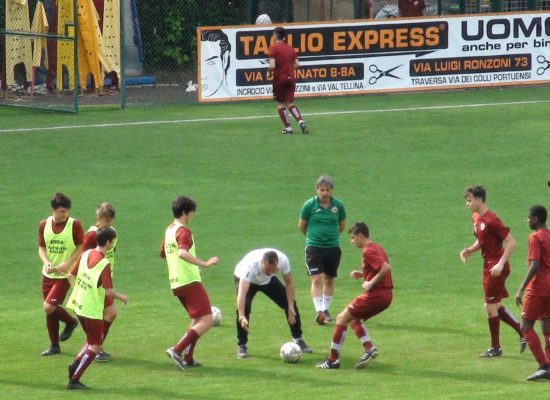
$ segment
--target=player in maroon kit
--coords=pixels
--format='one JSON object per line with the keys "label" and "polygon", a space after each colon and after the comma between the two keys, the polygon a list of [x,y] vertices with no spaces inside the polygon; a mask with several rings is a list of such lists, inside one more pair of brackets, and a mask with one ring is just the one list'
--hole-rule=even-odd
{"label": "player in maroon kit", "polygon": [[[527,378],[528,380],[549,379],[550,375],[550,248],[550,231],[546,228],[547,212],[545,206],[537,205],[530,208],[527,219],[530,229],[534,231],[528,237],[528,255],[529,269],[516,295],[516,303],[522,306],[522,331],[532,353],[539,364],[539,369]],[[540,319],[542,323],[546,354],[543,351],[538,337],[534,329],[535,321]]]}
{"label": "player in maroon kit", "polygon": [[486,191],[481,185],[468,187],[465,192],[466,206],[471,210],[476,240],[471,246],[462,250],[459,255],[464,264],[469,256],[480,249],[484,260],[482,278],[485,300],[485,309],[488,315],[488,322],[491,339],[491,347],[479,356],[484,357],[496,357],[502,354],[499,339],[499,329],[501,320],[513,328],[518,334],[520,338],[520,352],[523,352],[526,346],[526,342],[520,330],[520,325],[511,312],[501,305],[501,300],[509,296],[504,283],[510,273],[510,265],[508,261],[515,246],[515,241],[510,232],[509,228],[504,226],[500,219],[491,211],[487,207],[485,203],[486,197]]}
{"label": "player in maroon kit", "polygon": [[369,319],[383,311],[390,306],[392,299],[392,287],[391,266],[384,250],[380,245],[370,240],[368,225],[363,222],[356,222],[349,230],[351,241],[356,247],[362,249],[362,271],[353,270],[349,275],[356,279],[363,278],[362,288],[364,293],[355,298],[337,317],[333,335],[330,354],[325,361],[315,367],[325,369],[335,369],[340,368],[339,355],[345,336],[347,325],[350,324],[364,348],[364,352],[355,365],[356,369],[363,368],[371,362],[378,354],[377,348],[373,346],[371,339],[361,321]]}
{"label": "player in maroon kit", "polygon": [[276,27],[273,34],[276,43],[269,47],[269,68],[268,73],[272,75],[273,79],[273,96],[276,102],[279,115],[283,123],[284,127],[282,134],[292,134],[293,130],[290,124],[286,110],[289,111],[298,123],[303,133],[306,134],[310,131],[307,125],[303,120],[300,112],[294,103],[294,97],[296,85],[295,73],[295,69],[299,67],[299,62],[295,50],[285,42],[286,32],[283,27]]}
{"label": "player in maroon kit", "polygon": [[[38,244],[38,253],[43,265],[42,276],[42,289],[44,300],[43,307],[46,314],[46,323],[51,344],[41,355],[48,356],[60,353],[59,342],[68,340],[79,323],[62,306],[70,286],[67,276],[70,268],[82,251],[83,231],[81,224],[78,220],[69,217],[71,206],[71,199],[62,193],[55,193],[50,201],[52,215],[46,219],[41,221],[39,225]],[[66,323],[63,332],[59,336],[59,321]]]}

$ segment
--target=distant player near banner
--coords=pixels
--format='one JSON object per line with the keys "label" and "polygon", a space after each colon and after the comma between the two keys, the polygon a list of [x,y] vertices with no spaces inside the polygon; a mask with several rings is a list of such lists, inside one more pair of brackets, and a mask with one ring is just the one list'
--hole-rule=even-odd
{"label": "distant player near banner", "polygon": [[509,296],[505,286],[506,279],[510,273],[509,259],[515,246],[515,241],[509,230],[493,212],[488,209],[485,203],[486,199],[486,189],[480,185],[474,185],[466,189],[464,196],[466,200],[466,206],[471,210],[474,228],[475,242],[469,247],[462,250],[459,255],[464,264],[469,256],[480,249],[484,260],[482,275],[484,294],[484,304],[488,317],[488,322],[491,339],[491,345],[489,349],[480,354],[480,357],[497,357],[502,355],[499,338],[500,320],[514,329],[519,336],[520,353],[524,351],[526,344],[525,339],[520,330],[520,325],[511,312],[501,305],[501,300]]}
{"label": "distant player near banner", "polygon": [[269,47],[269,72],[273,79],[273,96],[277,104],[278,113],[283,123],[284,127],[281,134],[292,134],[293,131],[288,118],[287,109],[298,123],[303,133],[305,134],[309,133],[309,129],[300,112],[294,103],[295,87],[296,89],[295,69],[300,66],[295,50],[285,42],[286,36],[286,30],[282,27],[276,27],[273,34],[276,43]]}
{"label": "distant player near banner", "polygon": [[[527,219],[530,229],[534,231],[528,237],[528,257],[529,269],[516,294],[516,303],[522,306],[522,330],[531,351],[539,365],[539,369],[527,378],[527,380],[550,379],[550,232],[547,228],[547,209],[543,206],[537,205],[530,208]],[[543,334],[546,349],[544,353],[534,327],[535,321],[541,320]]]}
{"label": "distant player near banner", "polygon": [[180,196],[173,201],[172,206],[174,221],[168,226],[161,244],[160,253],[161,257],[166,259],[168,267],[170,287],[173,293],[178,299],[186,310],[191,319],[190,327],[180,341],[166,351],[167,355],[172,359],[181,370],[203,365],[194,359],[194,349],[199,338],[209,330],[213,325],[211,305],[206,291],[201,282],[199,267],[204,268],[218,264],[219,257],[211,257],[206,262],[196,257],[195,248],[195,241],[191,231],[188,226],[195,213],[196,207],[195,201],[186,196]]}
{"label": "distant player near banner", "polygon": [[[42,272],[42,289],[44,300],[43,307],[46,314],[46,323],[51,344],[41,355],[48,356],[60,353],[60,341],[68,340],[78,323],[62,306],[70,286],[68,279],[69,270],[82,251],[83,231],[81,224],[78,220],[69,217],[71,206],[71,199],[62,193],[54,193],[50,203],[52,215],[40,222],[38,238],[38,253],[43,265]],[[59,321],[66,323],[63,332],[59,336]]]}
{"label": "distant player near banner", "polygon": [[[96,239],[98,229],[104,227],[109,227],[115,229],[111,226],[116,215],[114,207],[109,203],[104,202],[99,205],[96,210],[96,224],[90,227],[84,236],[83,245],[83,251],[94,249],[97,245]],[[103,317],[103,341],[105,341],[111,325],[117,316],[117,310],[113,300],[109,296],[105,296],[105,305]],[[118,236],[113,239],[112,248],[106,251],[106,256],[109,261],[111,269],[111,274],[113,274],[115,262],[115,254]],[[110,354],[106,353],[103,349],[96,355],[96,361],[104,362],[109,360]]]}

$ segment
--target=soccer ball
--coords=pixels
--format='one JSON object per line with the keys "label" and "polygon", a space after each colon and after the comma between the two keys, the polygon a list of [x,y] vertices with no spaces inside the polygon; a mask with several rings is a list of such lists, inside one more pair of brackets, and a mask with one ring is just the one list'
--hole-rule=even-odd
{"label": "soccer ball", "polygon": [[272,24],[271,18],[270,18],[268,14],[262,14],[258,16],[256,20],[256,25],[265,25]]}
{"label": "soccer ball", "polygon": [[282,360],[286,363],[294,363],[298,362],[302,354],[302,352],[298,344],[291,342],[283,344],[280,350],[280,356]]}
{"label": "soccer ball", "polygon": [[220,326],[221,324],[222,318],[222,314],[220,309],[214,306],[211,307],[213,322],[213,326],[216,327]]}

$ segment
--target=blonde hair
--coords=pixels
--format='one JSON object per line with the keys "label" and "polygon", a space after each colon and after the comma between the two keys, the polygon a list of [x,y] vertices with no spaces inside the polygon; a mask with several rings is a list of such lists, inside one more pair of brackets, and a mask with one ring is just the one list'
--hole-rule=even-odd
{"label": "blonde hair", "polygon": [[114,219],[116,214],[114,207],[109,203],[108,202],[104,202],[99,205],[98,206],[96,212],[96,216],[98,219],[103,218],[109,218]]}

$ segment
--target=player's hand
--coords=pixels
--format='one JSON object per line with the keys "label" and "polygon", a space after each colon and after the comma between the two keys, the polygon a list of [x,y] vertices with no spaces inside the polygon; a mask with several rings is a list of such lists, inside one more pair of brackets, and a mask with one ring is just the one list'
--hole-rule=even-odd
{"label": "player's hand", "polygon": [[243,329],[247,332],[249,332],[249,326],[248,321],[244,316],[243,318],[239,318],[239,321],[242,329]]}
{"label": "player's hand", "polygon": [[521,306],[523,303],[523,297],[524,291],[523,289],[519,289],[516,294],[515,297],[515,301],[516,305]]}
{"label": "player's hand", "polygon": [[69,267],[69,264],[65,262],[63,262],[55,267],[53,270],[56,275],[62,275],[66,273]]}
{"label": "player's hand", "polygon": [[205,263],[207,267],[214,265],[217,265],[219,262],[219,257],[215,256],[216,257],[212,257]]}
{"label": "player's hand", "polygon": [[294,309],[294,308],[288,310],[288,322],[290,325],[294,325],[296,322],[296,313]]}
{"label": "player's hand", "polygon": [[459,256],[462,262],[465,263],[466,263],[467,259],[471,254],[469,248],[464,248],[459,254]]}
{"label": "player's hand", "polygon": [[371,281],[364,281],[362,285],[363,290],[366,292],[370,291],[372,288],[372,286]]}
{"label": "player's hand", "polygon": [[52,263],[47,263],[43,265],[44,270],[45,268],[46,273],[50,274],[54,272],[54,270],[51,264]]}
{"label": "player's hand", "polygon": [[490,273],[491,271],[491,276],[496,277],[496,276],[500,276],[504,267],[504,264],[500,262],[499,261],[496,265],[491,268]]}
{"label": "player's hand", "polygon": [[351,277],[357,280],[358,279],[362,278],[363,276],[362,272],[357,270],[354,270],[350,272],[350,277]]}
{"label": "player's hand", "polygon": [[128,296],[124,295],[125,294],[120,294],[118,298],[125,306],[128,302]]}

